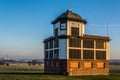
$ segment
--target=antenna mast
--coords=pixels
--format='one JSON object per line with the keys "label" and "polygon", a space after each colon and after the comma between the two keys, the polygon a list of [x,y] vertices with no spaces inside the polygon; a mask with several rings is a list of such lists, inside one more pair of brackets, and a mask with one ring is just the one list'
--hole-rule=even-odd
{"label": "antenna mast", "polygon": [[108,17],[107,19],[107,37],[108,35]]}

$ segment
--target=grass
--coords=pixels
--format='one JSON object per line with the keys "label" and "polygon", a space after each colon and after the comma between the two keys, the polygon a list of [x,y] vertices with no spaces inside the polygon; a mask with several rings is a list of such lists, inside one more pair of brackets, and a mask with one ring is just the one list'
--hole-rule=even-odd
{"label": "grass", "polygon": [[11,72],[9,73],[14,72],[25,72],[29,73],[32,72],[36,72],[43,73],[43,67],[45,66],[36,65],[32,66],[34,65],[29,66],[27,65],[15,65],[7,66],[1,65],[0,68],[0,73],[7,72],[5,73]]}
{"label": "grass", "polygon": [[120,75],[120,65],[110,65],[110,74],[113,75]]}
{"label": "grass", "polygon": [[74,77],[68,76],[57,75],[43,74],[1,74],[0,76],[0,80],[120,80],[120,76],[116,75],[106,76],[72,76]]}
{"label": "grass", "polygon": [[38,65],[32,66],[18,65],[20,66],[0,66],[0,80],[120,80],[120,64],[119,66],[113,65],[110,66],[110,74],[112,75],[106,76],[71,76],[73,77],[69,76],[57,75],[48,74],[44,74],[43,70],[43,66]]}

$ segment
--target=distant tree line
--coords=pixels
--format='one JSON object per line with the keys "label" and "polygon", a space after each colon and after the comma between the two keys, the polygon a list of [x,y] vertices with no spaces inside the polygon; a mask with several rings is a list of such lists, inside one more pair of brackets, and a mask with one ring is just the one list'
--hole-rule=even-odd
{"label": "distant tree line", "polygon": [[114,62],[110,62],[110,65],[120,65],[120,62],[116,62],[118,61]]}
{"label": "distant tree line", "polygon": [[43,62],[39,62],[35,60],[31,60],[33,61],[28,61],[28,65],[34,65],[38,64],[39,65],[43,64]]}

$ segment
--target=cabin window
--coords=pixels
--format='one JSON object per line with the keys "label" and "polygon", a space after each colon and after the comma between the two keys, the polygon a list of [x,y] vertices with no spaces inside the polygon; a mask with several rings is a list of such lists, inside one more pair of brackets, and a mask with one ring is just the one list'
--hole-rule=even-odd
{"label": "cabin window", "polygon": [[73,38],[69,39],[69,47],[81,47],[81,40],[76,38],[71,39]]}
{"label": "cabin window", "polygon": [[80,36],[79,35],[79,28],[75,27],[71,27],[71,36],[76,37]]}
{"label": "cabin window", "polygon": [[45,59],[48,59],[48,51],[45,51]]}
{"label": "cabin window", "polygon": [[81,59],[81,50],[77,49],[69,49],[69,58],[72,59]]}
{"label": "cabin window", "polygon": [[48,49],[48,42],[45,42],[45,49]]}
{"label": "cabin window", "polygon": [[83,50],[83,59],[94,59],[94,51],[92,50]]}
{"label": "cabin window", "polygon": [[54,42],[54,48],[58,48],[59,46],[59,39],[55,39]]}
{"label": "cabin window", "polygon": [[96,43],[96,48],[99,49],[106,49],[106,43],[105,42],[101,40],[97,40]]}
{"label": "cabin window", "polygon": [[55,50],[54,51],[54,59],[59,59],[59,50],[57,49]]}
{"label": "cabin window", "polygon": [[86,48],[94,48],[94,40],[83,40],[83,47]]}
{"label": "cabin window", "polygon": [[50,50],[49,55],[50,53],[50,58],[48,59],[53,59],[53,50]]}
{"label": "cabin window", "polygon": [[96,59],[104,59],[105,61],[106,57],[106,51],[96,51]]}
{"label": "cabin window", "polygon": [[53,48],[53,41],[52,39],[49,43],[49,47],[50,49]]}
{"label": "cabin window", "polygon": [[55,31],[55,36],[58,36],[58,28],[56,28]]}

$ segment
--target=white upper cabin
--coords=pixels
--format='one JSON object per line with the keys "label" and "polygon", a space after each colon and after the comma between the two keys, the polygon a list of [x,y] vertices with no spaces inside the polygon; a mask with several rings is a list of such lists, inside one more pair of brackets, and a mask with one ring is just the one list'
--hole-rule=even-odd
{"label": "white upper cabin", "polygon": [[84,25],[86,24],[86,20],[83,20],[78,14],[74,13],[70,10],[67,10],[66,12],[61,15],[52,22],[53,26],[53,32],[54,30],[53,35],[54,36],[55,36],[57,32],[58,34],[56,35],[60,36],[61,35],[71,36],[71,32],[72,30],[71,29],[72,27],[79,28],[79,29],[78,33],[79,31],[79,36],[83,36],[84,32],[85,34],[85,29]]}

